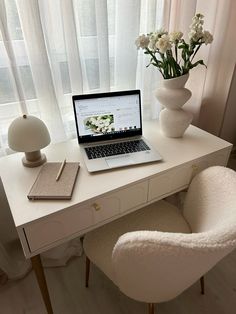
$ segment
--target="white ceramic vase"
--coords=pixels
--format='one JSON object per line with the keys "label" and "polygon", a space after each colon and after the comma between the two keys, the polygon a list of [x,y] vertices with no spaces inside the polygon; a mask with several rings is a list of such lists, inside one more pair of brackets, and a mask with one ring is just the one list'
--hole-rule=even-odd
{"label": "white ceramic vase", "polygon": [[157,89],[155,94],[160,103],[166,108],[161,111],[159,117],[161,130],[165,136],[175,138],[182,137],[185,131],[191,123],[193,117],[191,113],[185,111],[182,107],[190,98],[192,94],[190,90],[184,87],[189,77],[189,74],[185,74],[185,75],[171,79],[166,79],[162,81],[162,86]]}

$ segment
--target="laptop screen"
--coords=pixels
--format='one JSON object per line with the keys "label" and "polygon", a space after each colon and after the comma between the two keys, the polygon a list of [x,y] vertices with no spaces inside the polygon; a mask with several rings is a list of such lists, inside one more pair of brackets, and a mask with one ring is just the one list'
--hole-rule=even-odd
{"label": "laptop screen", "polygon": [[76,125],[79,143],[100,141],[108,139],[115,139],[140,135],[142,134],[141,115],[140,90],[131,90],[133,91],[112,92],[106,93],[92,94],[73,96],[73,102]]}

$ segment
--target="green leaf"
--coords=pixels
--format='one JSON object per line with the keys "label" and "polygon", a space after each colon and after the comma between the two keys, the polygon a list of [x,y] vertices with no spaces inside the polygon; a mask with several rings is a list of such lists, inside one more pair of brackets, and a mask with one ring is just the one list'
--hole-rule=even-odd
{"label": "green leaf", "polygon": [[196,62],[192,64],[191,64],[189,68],[191,69],[195,67],[199,64],[204,65],[206,68],[206,66],[203,60],[200,60]]}

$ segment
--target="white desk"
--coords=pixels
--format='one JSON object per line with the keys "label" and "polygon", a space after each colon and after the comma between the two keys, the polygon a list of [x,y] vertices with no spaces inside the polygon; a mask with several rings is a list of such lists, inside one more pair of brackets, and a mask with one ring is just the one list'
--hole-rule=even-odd
{"label": "white desk", "polygon": [[129,167],[93,174],[88,173],[81,157],[77,139],[49,146],[45,151],[48,161],[61,161],[65,158],[69,161],[81,161],[81,167],[71,201],[29,201],[26,197],[38,173],[41,168],[26,168],[22,166],[21,160],[22,154],[14,154],[0,159],[0,173],[16,228],[26,257],[31,259],[48,312],[52,314],[52,310],[40,259],[40,253],[87,232],[99,226],[187,187],[193,175],[197,172],[211,165],[226,165],[232,146],[231,144],[193,126],[189,127],[183,138],[176,139],[164,137],[160,132],[157,121],[144,122],[144,135],[151,144],[155,147],[163,157],[163,161],[154,163]]}

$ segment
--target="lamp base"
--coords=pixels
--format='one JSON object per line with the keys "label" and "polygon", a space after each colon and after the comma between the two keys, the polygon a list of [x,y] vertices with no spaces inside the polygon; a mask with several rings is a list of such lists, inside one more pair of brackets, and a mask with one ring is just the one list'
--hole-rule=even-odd
{"label": "lamp base", "polygon": [[41,152],[39,151],[36,151],[32,152],[25,152],[25,156],[22,158],[22,162],[25,167],[30,167],[30,168],[39,166],[46,162],[47,159],[46,158],[45,154],[41,154]]}

